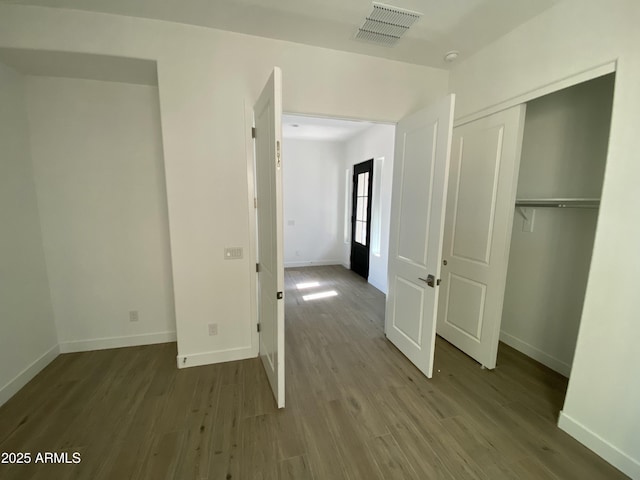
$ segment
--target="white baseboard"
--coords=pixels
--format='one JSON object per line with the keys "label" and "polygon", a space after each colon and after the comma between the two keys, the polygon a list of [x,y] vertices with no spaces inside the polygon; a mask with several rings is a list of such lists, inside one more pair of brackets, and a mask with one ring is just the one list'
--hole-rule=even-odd
{"label": "white baseboard", "polygon": [[24,369],[4,386],[0,387],[0,406],[4,404],[59,355],[59,346],[55,345]]}
{"label": "white baseboard", "polygon": [[556,358],[508,333],[501,331],[500,334],[500,340],[506,344],[530,357],[566,377],[570,377],[571,365]]}
{"label": "white baseboard", "polygon": [[322,266],[339,265],[343,264],[341,260],[325,260],[321,261],[307,261],[285,262],[283,267],[288,268],[304,267],[313,266]]}
{"label": "white baseboard", "polygon": [[160,333],[143,334],[115,337],[93,339],[65,342],[60,342],[60,353],[69,353],[108,349],[126,347],[172,342],[176,342],[176,332],[158,332]]}
{"label": "white baseboard", "polygon": [[563,430],[588,448],[593,451],[619,470],[633,479],[640,479],[640,460],[631,457],[568,415],[561,411],[558,423],[559,428]]}
{"label": "white baseboard", "polygon": [[178,368],[185,368],[226,362],[231,361],[242,360],[250,358],[255,358],[257,355],[254,348],[250,347],[241,347],[239,348],[217,351],[183,355],[179,354],[177,356],[177,364]]}

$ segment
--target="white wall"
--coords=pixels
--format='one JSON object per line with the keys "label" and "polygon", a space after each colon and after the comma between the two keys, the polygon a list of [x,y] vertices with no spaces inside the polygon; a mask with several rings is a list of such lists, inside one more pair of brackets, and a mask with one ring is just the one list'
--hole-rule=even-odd
{"label": "white wall", "polygon": [[340,142],[292,139],[283,139],[283,163],[284,257],[285,267],[294,267],[312,265],[332,265],[341,263],[342,223],[340,191],[344,153],[344,145]]}
{"label": "white wall", "polygon": [[[594,209],[536,208],[533,233],[523,232],[524,218],[517,208],[515,214],[501,328],[501,340],[564,375],[569,376],[577,338],[595,233],[598,211]],[[610,124],[614,77],[609,75],[554,93],[528,103],[525,124],[517,198],[599,198],[605,167]]]}
{"label": "white wall", "polygon": [[[167,211],[157,87],[88,80],[45,77],[27,77],[27,99],[35,182],[39,204],[44,246],[52,299],[61,351],[65,352],[162,342],[175,340],[175,323],[171,279]],[[138,311],[138,322],[130,322],[129,311]]]}
{"label": "white wall", "polygon": [[[368,281],[382,292],[387,293],[387,272],[391,193],[393,169],[393,160],[395,133],[395,125],[381,124],[376,124],[352,138],[346,143],[345,152],[345,162],[342,174],[344,184],[344,169],[349,168],[352,176],[354,165],[370,159],[374,159],[374,207],[372,211],[372,238],[379,222],[380,241],[378,254],[371,249]],[[342,255],[342,264],[348,266],[350,262],[350,230],[348,229],[346,237],[347,241],[343,242]],[[380,203],[379,220],[375,218],[375,207],[376,197]],[[348,198],[351,203],[352,181],[350,185]],[[342,228],[344,240],[344,225]],[[377,178],[381,179],[378,184]],[[349,212],[351,207],[349,202]]]}
{"label": "white wall", "polygon": [[617,61],[617,71],[609,148],[598,225],[578,338],[567,395],[560,421],[561,427],[632,477],[640,478],[640,381],[636,367],[640,361],[638,343],[640,336],[640,303],[638,299],[638,273],[640,269],[640,223],[636,221],[633,212],[640,211],[638,184],[640,180],[640,163],[637,158],[637,139],[640,128],[640,30],[637,26],[640,15],[640,3],[634,0],[567,0],[511,32],[454,68],[450,80],[450,90],[457,93],[457,116],[463,116],[493,106],[608,62]]}
{"label": "white wall", "polygon": [[[251,233],[254,226],[251,159],[252,143],[249,133],[252,106],[274,65],[282,67],[284,87],[284,111],[394,122],[447,93],[447,71],[291,43],[168,22],[67,10],[2,4],[0,8],[0,46],[5,47],[93,53],[157,60],[158,71],[177,327],[179,365],[186,366],[257,355],[257,337],[255,326],[255,264],[254,243]],[[246,252],[242,260],[226,261],[222,253],[225,246],[241,246]],[[213,320],[218,322],[219,336],[207,336],[207,325]]]}
{"label": "white wall", "polygon": [[32,170],[24,89],[24,77],[0,63],[0,164],[0,279],[0,406],[59,354],[48,284],[36,196]]}

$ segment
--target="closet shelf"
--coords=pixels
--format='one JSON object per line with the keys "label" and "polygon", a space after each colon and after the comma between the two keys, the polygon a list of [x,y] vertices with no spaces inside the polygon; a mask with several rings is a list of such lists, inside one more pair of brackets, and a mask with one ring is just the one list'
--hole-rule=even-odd
{"label": "closet shelf", "polygon": [[516,199],[516,206],[521,207],[540,207],[563,208],[599,208],[600,203],[600,199],[590,198],[540,198],[536,199],[531,198],[527,199]]}

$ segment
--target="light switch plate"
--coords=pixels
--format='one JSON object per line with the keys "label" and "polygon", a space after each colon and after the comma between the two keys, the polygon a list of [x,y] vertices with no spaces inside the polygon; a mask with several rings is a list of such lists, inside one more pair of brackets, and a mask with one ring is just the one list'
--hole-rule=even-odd
{"label": "light switch plate", "polygon": [[225,259],[229,260],[234,259],[242,259],[243,257],[243,248],[241,247],[226,247],[224,251],[224,255]]}

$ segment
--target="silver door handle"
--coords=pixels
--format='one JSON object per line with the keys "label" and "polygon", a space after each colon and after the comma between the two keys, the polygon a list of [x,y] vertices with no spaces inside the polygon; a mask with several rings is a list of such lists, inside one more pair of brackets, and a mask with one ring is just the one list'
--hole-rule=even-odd
{"label": "silver door handle", "polygon": [[435,276],[430,274],[429,274],[426,279],[424,278],[419,277],[418,279],[426,283],[427,283],[427,285],[433,288],[435,287]]}

